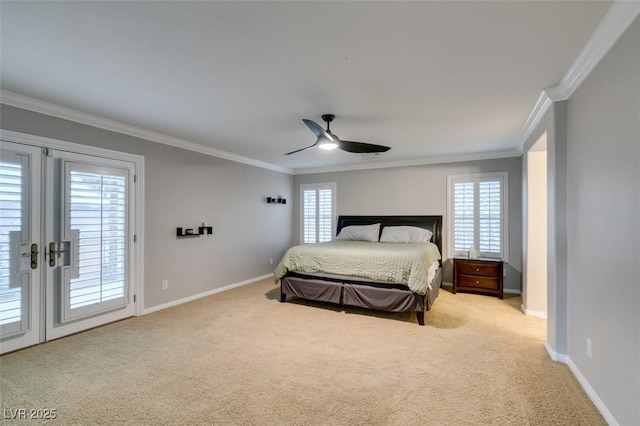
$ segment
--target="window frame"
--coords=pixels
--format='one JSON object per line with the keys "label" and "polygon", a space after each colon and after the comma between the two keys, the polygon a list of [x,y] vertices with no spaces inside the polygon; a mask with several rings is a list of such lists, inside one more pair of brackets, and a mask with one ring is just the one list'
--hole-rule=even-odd
{"label": "window frame", "polygon": [[447,176],[447,244],[448,248],[447,252],[448,258],[460,256],[467,256],[469,250],[455,250],[454,229],[454,184],[459,183],[474,183],[474,199],[477,200],[478,194],[478,183],[482,181],[490,181],[497,180],[501,181],[501,253],[496,253],[480,252],[479,233],[478,203],[474,203],[474,246],[478,252],[478,257],[491,258],[498,258],[508,263],[509,259],[508,232],[509,224],[508,207],[509,203],[508,198],[508,172],[493,172],[469,174],[453,175]]}
{"label": "window frame", "polygon": [[[304,241],[305,235],[304,231],[305,225],[305,218],[304,211],[305,205],[304,192],[310,190],[315,190],[317,195],[317,191],[324,189],[331,189],[331,239],[328,241],[332,241],[335,237],[334,233],[335,231],[337,221],[336,211],[337,213],[336,200],[337,184],[333,182],[324,183],[302,184],[301,183],[299,191],[299,215],[300,219],[299,238],[300,244],[318,244],[316,243],[308,243]],[[318,234],[318,217],[316,217],[316,237]]]}

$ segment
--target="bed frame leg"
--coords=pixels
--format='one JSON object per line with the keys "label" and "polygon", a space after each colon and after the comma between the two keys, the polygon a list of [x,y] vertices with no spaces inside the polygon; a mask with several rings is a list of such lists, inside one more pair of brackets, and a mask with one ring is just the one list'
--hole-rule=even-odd
{"label": "bed frame leg", "polygon": [[424,311],[416,311],[416,315],[417,317],[418,323],[420,326],[424,326],[425,325],[424,318]]}
{"label": "bed frame leg", "polygon": [[281,289],[280,294],[280,302],[283,303],[286,301],[286,294],[282,291],[282,287]]}

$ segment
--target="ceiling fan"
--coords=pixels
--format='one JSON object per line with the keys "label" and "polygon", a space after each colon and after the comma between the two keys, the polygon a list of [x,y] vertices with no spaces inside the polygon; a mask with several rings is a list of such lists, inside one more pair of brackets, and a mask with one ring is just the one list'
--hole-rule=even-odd
{"label": "ceiling fan", "polygon": [[344,151],[352,153],[359,153],[363,154],[384,152],[388,151],[390,147],[366,143],[340,140],[337,135],[333,134],[330,130],[330,124],[336,116],[332,114],[325,114],[321,117],[327,124],[326,130],[316,123],[307,119],[302,120],[317,138],[316,142],[313,145],[286,153],[288,155],[300,152],[316,147],[327,150],[338,148]]}

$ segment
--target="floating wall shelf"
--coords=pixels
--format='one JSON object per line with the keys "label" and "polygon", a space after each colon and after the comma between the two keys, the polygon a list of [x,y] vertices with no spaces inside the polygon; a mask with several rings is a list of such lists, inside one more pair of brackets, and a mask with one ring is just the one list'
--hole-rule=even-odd
{"label": "floating wall shelf", "polygon": [[179,238],[198,237],[202,235],[212,235],[212,226],[201,226],[197,228],[197,234],[194,228],[186,228],[178,227],[176,231],[176,236]]}
{"label": "floating wall shelf", "polygon": [[266,197],[266,202],[270,204],[276,203],[279,204],[286,204],[286,199],[281,196],[277,196],[279,197]]}

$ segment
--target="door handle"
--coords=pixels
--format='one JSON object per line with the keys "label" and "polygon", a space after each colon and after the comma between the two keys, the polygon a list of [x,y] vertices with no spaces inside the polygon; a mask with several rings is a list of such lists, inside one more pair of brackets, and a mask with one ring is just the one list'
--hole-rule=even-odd
{"label": "door handle", "polygon": [[57,266],[69,269],[73,277],[77,277],[79,273],[78,267],[79,241],[79,231],[73,229],[68,231],[68,239],[60,242],[49,242],[49,263],[50,267],[55,267]]}
{"label": "door handle", "polygon": [[60,254],[62,252],[57,250],[57,245],[54,241],[49,244],[49,263],[50,267],[55,267],[56,265],[56,259]]}
{"label": "door handle", "polygon": [[61,266],[65,262],[64,258],[61,265],[60,262],[60,257],[65,253],[67,253],[67,250],[65,250],[65,245],[69,244],[69,242],[60,242],[62,243],[51,242],[49,245],[49,263],[50,267],[56,267],[56,258]]}
{"label": "door handle", "polygon": [[36,269],[38,265],[38,253],[39,255],[38,246],[36,243],[32,243],[34,244],[31,244],[30,257],[30,263],[31,269]]}

